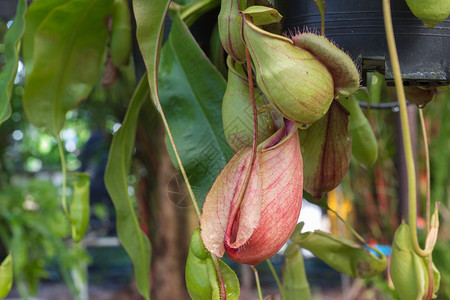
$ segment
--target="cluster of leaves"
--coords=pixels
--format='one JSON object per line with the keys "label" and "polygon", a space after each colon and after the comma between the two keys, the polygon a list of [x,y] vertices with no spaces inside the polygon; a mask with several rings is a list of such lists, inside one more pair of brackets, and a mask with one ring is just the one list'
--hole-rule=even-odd
{"label": "cluster of leaves", "polygon": [[51,181],[33,180],[23,178],[14,185],[0,187],[0,196],[2,200],[2,209],[0,213],[0,236],[2,248],[1,257],[6,257],[6,251],[13,253],[15,283],[22,297],[26,298],[30,295],[37,295],[40,279],[52,276],[47,267],[58,264],[62,276],[70,288],[75,292],[75,288],[69,274],[72,269],[87,259],[86,254],[79,249],[68,247],[65,241],[70,235],[69,222],[60,208],[59,191]]}

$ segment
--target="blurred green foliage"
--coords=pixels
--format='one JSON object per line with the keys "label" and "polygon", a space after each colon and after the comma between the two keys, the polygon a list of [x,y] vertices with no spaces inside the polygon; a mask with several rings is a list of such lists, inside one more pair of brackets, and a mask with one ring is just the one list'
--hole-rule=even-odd
{"label": "blurred green foliage", "polygon": [[[86,264],[90,259],[83,248],[71,246],[69,220],[61,208],[61,163],[56,139],[40,131],[29,122],[24,113],[22,104],[25,72],[22,62],[19,62],[18,71],[12,92],[11,102],[12,112],[11,117],[0,126],[0,262],[9,252],[13,252],[14,270],[14,284],[23,299],[37,294],[40,281],[44,279],[60,280],[61,276],[76,298],[78,293],[72,279],[72,272],[80,265]],[[110,135],[120,126],[120,121],[126,109],[126,99],[130,98],[134,88],[134,69],[132,63],[121,73],[116,84],[108,88],[103,88],[100,76],[94,88],[86,101],[82,102],[78,109],[66,114],[66,126],[60,134],[66,151],[66,161],[69,171],[79,170],[81,163],[80,155],[93,130],[99,130]],[[3,42],[7,21],[0,20],[0,72],[3,68],[6,61],[3,50],[4,46]],[[98,214],[103,217],[109,213],[99,203]],[[97,149],[96,154],[100,155],[106,152],[109,142],[105,141],[106,149]]]}
{"label": "blurred green foliage", "polygon": [[60,207],[60,198],[59,191],[50,180],[45,181],[25,178],[17,178],[15,184],[0,187],[0,196],[2,209],[0,211],[0,234],[1,250],[0,257],[5,257],[7,248],[13,253],[15,283],[22,297],[26,298],[30,295],[36,295],[38,290],[40,280],[49,277],[48,266],[57,263],[61,275],[71,289],[75,292],[69,273],[71,269],[81,262],[88,259],[84,251],[77,249],[72,249],[66,240],[70,235],[69,222]]}

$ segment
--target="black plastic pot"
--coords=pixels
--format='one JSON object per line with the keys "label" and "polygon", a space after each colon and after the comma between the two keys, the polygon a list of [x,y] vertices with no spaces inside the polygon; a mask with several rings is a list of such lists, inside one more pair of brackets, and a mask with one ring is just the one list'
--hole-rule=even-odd
{"label": "black plastic pot", "polygon": [[[326,4],[325,27],[325,35],[350,54],[360,68],[364,86],[367,72],[375,70],[385,74],[388,83],[393,83],[393,75],[386,42],[381,0],[345,0],[335,1],[327,0]],[[412,14],[404,0],[392,0],[391,5],[394,31],[402,74],[405,85],[450,85],[450,19],[448,18],[433,28],[428,28]],[[292,32],[299,29],[303,31],[307,29],[320,31],[320,15],[313,0],[278,0],[276,7],[283,16],[283,30]]]}

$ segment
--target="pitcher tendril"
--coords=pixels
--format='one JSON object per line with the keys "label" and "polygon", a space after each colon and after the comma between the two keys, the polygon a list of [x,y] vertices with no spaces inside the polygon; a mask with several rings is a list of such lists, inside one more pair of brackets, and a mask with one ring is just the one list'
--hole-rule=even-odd
{"label": "pitcher tendril", "polygon": [[403,84],[394,36],[392,21],[391,17],[390,0],[383,0],[383,11],[386,35],[390,58],[394,75],[395,87],[397,94],[399,105],[401,124],[404,149],[407,169],[408,187],[408,222],[410,226],[411,240],[413,248],[416,254],[423,257],[427,257],[432,253],[431,249],[427,249],[423,250],[418,243],[417,230],[417,214],[416,185],[415,166],[412,149],[406,104],[405,91],[404,93]]}
{"label": "pitcher tendril", "polygon": [[65,158],[64,147],[62,143],[61,139],[59,135],[57,135],[57,143],[60,156],[62,172],[62,206],[65,213],[69,218],[70,216],[67,204],[66,195],[67,175],[67,170]]}

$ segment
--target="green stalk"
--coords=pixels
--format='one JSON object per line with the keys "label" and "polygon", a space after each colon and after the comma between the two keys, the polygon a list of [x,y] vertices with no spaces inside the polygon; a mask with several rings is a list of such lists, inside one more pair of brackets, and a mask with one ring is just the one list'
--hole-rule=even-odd
{"label": "green stalk", "polygon": [[361,235],[345,220],[334,210],[332,208],[328,207],[327,209],[335,214],[338,219],[343,222],[353,235],[363,244],[374,251],[380,256],[378,257],[383,257],[384,255],[376,248],[367,243]]}
{"label": "green stalk", "polygon": [[266,261],[270,269],[278,287],[280,291],[281,295],[281,299],[283,300],[285,299],[284,290],[284,289],[278,276],[274,268],[272,263],[271,263],[270,259],[267,259]]}
{"label": "green stalk", "polygon": [[[419,109],[419,115],[422,133],[425,152],[426,170],[426,222],[427,238],[431,229],[430,218],[431,220],[430,213],[431,198],[430,191],[430,164],[428,144],[427,134],[423,112],[423,108],[421,106]],[[431,255],[429,255],[427,259],[429,280],[429,286],[426,299],[431,300],[433,295],[433,290],[434,284],[433,271],[432,266],[433,264]]]}
{"label": "green stalk", "polygon": [[325,14],[321,13],[321,36],[324,36],[325,28],[325,22],[324,15]]}
{"label": "green stalk", "polygon": [[415,253],[422,257],[428,257],[431,253],[430,249],[422,250],[418,242],[417,233],[417,215],[416,182],[415,167],[411,143],[410,132],[407,113],[405,93],[404,92],[398,56],[395,42],[391,15],[390,0],[383,0],[383,8],[384,22],[389,53],[391,60],[392,67],[394,75],[395,86],[397,94],[399,105],[401,123],[403,142],[405,153],[405,157],[407,169],[408,189],[408,222],[410,226],[411,238],[412,245]]}
{"label": "green stalk", "polygon": [[251,60],[249,51],[247,47],[245,47],[247,64],[247,74],[249,86],[249,91],[251,100],[253,117],[254,132],[253,133],[252,155],[251,160],[251,168],[249,169],[253,169],[253,166],[256,155],[257,150],[258,130],[258,122],[257,113],[256,102],[254,92],[253,80],[252,73],[251,64]]}
{"label": "green stalk", "polygon": [[63,179],[62,186],[62,203],[63,209],[66,215],[70,218],[69,209],[68,211],[66,196],[67,175],[67,169],[66,165],[64,149],[60,136],[59,135],[55,138],[57,138],[57,143],[60,156],[62,172]]}
{"label": "green stalk", "polygon": [[426,220],[427,236],[431,228],[430,222],[430,205],[431,200],[430,189],[430,164],[429,153],[427,135],[426,129],[423,112],[423,108],[419,108],[419,115],[422,133],[425,153],[426,171]]}
{"label": "green stalk", "polygon": [[255,279],[257,287],[259,298],[259,300],[263,300],[260,284],[258,272],[255,267],[251,265],[250,267],[251,267],[255,275]]}
{"label": "green stalk", "polygon": [[199,221],[200,221],[201,217],[201,213],[191,186],[179,154],[176,146],[165,115],[162,109],[160,111],[161,118],[163,122],[165,128],[170,142],[174,151],[175,156],[181,172],[193,205],[197,216]]}

